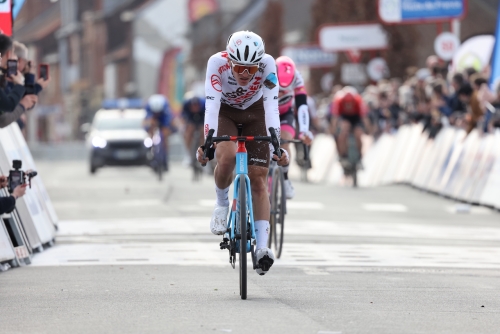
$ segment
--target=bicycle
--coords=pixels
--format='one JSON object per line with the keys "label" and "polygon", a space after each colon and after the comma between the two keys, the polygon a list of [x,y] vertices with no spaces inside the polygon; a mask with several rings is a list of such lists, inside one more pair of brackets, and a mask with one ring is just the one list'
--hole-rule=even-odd
{"label": "bicycle", "polygon": [[344,170],[344,174],[347,176],[351,176],[353,180],[353,186],[355,189],[358,185],[357,173],[360,168],[361,170],[361,154],[358,148],[356,143],[356,139],[352,131],[349,135],[347,145],[348,145],[347,154],[347,159],[341,159],[341,164]]}
{"label": "bicycle", "polygon": [[168,154],[165,147],[164,142],[163,136],[160,130],[156,129],[152,137],[153,145],[151,149],[152,155],[152,159],[151,164],[154,170],[158,177],[159,181],[162,181],[164,171],[168,171]]}
{"label": "bicycle", "polygon": [[[197,182],[201,180],[203,171],[202,168],[196,159],[191,159],[191,167],[193,171],[193,176],[192,181]],[[193,140],[191,146],[191,152],[196,152],[200,144],[201,140],[203,137],[202,125],[201,127],[194,130],[193,135]]]}
{"label": "bicycle", "polygon": [[225,141],[230,141],[237,142],[238,146],[236,157],[236,176],[234,180],[234,185],[233,200],[228,223],[227,230],[220,245],[220,250],[229,249],[229,261],[234,270],[235,269],[236,259],[236,254],[239,254],[240,297],[244,300],[247,298],[247,253],[251,252],[253,267],[254,270],[259,268],[255,255],[256,237],[255,233],[250,180],[248,176],[247,153],[245,146],[245,141],[264,141],[271,142],[278,157],[282,157],[279,147],[279,142],[274,128],[269,128],[270,136],[241,136],[242,131],[242,127],[238,125],[238,136],[213,137],[214,130],[210,129],[205,141],[203,158],[207,158],[208,150],[215,143]]}
{"label": "bicycle", "polygon": [[[312,166],[311,167],[311,162],[309,156],[309,151],[310,147],[309,146],[304,144],[301,140],[292,140],[291,142],[295,143],[296,151],[296,161],[299,166],[301,170],[301,175],[300,177],[301,181],[307,183],[308,179],[307,175],[308,171]],[[304,150],[299,150],[297,146],[302,146]]]}
{"label": "bicycle", "polygon": [[[278,260],[281,256],[284,236],[284,228],[285,216],[287,213],[286,198],[284,190],[284,174],[281,168],[273,161],[270,165],[268,180],[271,210],[270,217],[270,229],[268,243],[268,248],[271,248],[274,240],[274,248],[276,251],[275,255]],[[301,143],[304,148],[304,162],[308,166],[309,158],[309,147],[300,140],[296,139],[290,140],[282,139],[280,143]]]}

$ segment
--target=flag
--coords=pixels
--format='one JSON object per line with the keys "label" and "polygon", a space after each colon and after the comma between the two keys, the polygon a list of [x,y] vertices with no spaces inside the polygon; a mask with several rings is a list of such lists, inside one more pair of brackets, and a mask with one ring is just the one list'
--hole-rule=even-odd
{"label": "flag", "polygon": [[499,3],[496,28],[495,35],[495,43],[493,51],[492,60],[492,69],[490,81],[490,86],[493,91],[500,81],[500,3]]}
{"label": "flag", "polygon": [[13,35],[12,34],[12,0],[0,0],[0,32],[9,36]]}
{"label": "flag", "polygon": [[12,15],[14,20],[15,20],[19,13],[21,9],[25,2],[25,0],[14,0],[14,2],[12,10]]}

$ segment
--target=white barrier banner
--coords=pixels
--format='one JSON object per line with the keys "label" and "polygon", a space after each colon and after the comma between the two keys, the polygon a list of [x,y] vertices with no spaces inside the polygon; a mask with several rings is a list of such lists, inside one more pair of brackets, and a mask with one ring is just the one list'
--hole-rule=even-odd
{"label": "white barrier banner", "polygon": [[15,254],[6,229],[4,225],[3,221],[0,214],[0,262],[11,260],[15,258]]}
{"label": "white barrier banner", "polygon": [[[30,169],[37,171],[37,169],[34,160],[26,142],[19,127],[15,122],[11,126],[7,127],[7,130],[10,130],[12,137],[15,138],[15,142],[17,145],[16,149],[21,153],[22,157],[23,165],[23,169],[26,170]],[[42,179],[42,175],[38,174],[32,181],[35,186],[34,188],[37,192],[38,198],[40,199],[43,206],[47,212],[50,218],[51,222],[56,226],[58,222],[58,218]]]}
{"label": "white barrier banner", "polygon": [[[26,194],[16,201],[16,206],[23,224],[26,222],[30,222],[36,229],[39,241],[33,244],[34,240],[30,239],[31,246],[35,248],[42,244],[52,241],[55,235],[55,228],[37,195],[37,191],[33,189],[27,189]],[[7,171],[11,169],[12,160],[22,160],[22,155],[16,147],[17,147],[15,140],[8,128],[0,129],[0,145],[4,153],[5,158],[2,162],[2,170]],[[35,183],[32,183],[33,187],[37,187]]]}

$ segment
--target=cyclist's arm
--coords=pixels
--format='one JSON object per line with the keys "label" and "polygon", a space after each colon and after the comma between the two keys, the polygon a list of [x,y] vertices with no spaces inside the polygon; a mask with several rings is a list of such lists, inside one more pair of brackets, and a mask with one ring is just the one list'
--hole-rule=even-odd
{"label": "cyclist's arm", "polygon": [[297,69],[295,72],[294,92],[295,98],[295,105],[297,109],[297,113],[299,126],[299,133],[307,133],[309,130],[309,125],[310,121],[309,116],[309,112],[307,102],[307,94],[302,76]]}
{"label": "cyclist's arm", "polygon": [[217,135],[218,125],[218,118],[221,105],[222,89],[222,78],[218,71],[218,67],[224,65],[213,56],[208,60],[205,84],[205,93],[206,97],[205,106],[205,118],[204,125],[205,123],[204,136],[206,137],[209,129],[215,129],[215,135]]}
{"label": "cyclist's arm", "polygon": [[161,126],[164,127],[170,127],[172,124],[173,119],[173,115],[171,110],[170,105],[168,101],[166,101],[165,104],[164,109],[161,115]]}
{"label": "cyclist's arm", "polygon": [[[280,138],[280,124],[278,104],[279,85],[276,73],[276,66],[274,58],[267,56],[269,57],[264,57],[262,62],[264,66],[263,79],[264,81],[262,85],[265,114],[266,131],[269,136],[269,127],[275,128],[279,140]],[[271,153],[275,150],[270,143]]]}

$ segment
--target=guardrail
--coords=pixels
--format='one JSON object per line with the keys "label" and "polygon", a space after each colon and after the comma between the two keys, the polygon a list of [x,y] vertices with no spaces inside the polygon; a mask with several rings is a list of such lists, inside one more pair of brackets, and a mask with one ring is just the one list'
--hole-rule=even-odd
{"label": "guardrail", "polygon": [[[11,266],[17,266],[31,263],[31,255],[35,252],[41,252],[45,247],[53,245],[57,226],[58,218],[41,178],[39,175],[32,180],[32,188],[27,190],[25,195],[17,200],[15,210],[10,214],[2,215],[0,221],[0,269],[5,269]],[[0,172],[3,176],[8,174],[13,160],[23,160],[23,170],[36,169],[35,163],[17,123],[13,123],[9,126],[0,130]],[[9,195],[5,189],[0,189],[0,196],[4,197]]]}
{"label": "guardrail", "polygon": [[[467,136],[464,130],[451,127],[442,129],[435,139],[429,139],[427,133],[423,132],[423,126],[419,124],[402,126],[396,134],[383,134],[376,142],[371,143],[368,137],[364,138],[363,170],[358,172],[358,184],[365,187],[399,183],[403,183],[450,198],[472,204],[477,204],[500,209],[500,129],[494,134],[480,135],[476,129]],[[337,184],[342,183],[342,169],[339,163],[333,138],[327,135],[319,135],[315,140],[310,152],[312,167],[307,174],[311,182]],[[294,162],[290,169],[290,175],[297,178],[299,170]]]}

